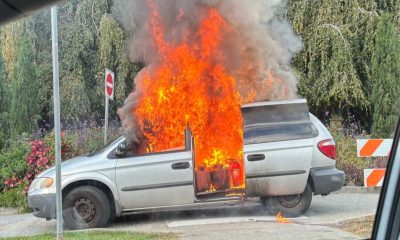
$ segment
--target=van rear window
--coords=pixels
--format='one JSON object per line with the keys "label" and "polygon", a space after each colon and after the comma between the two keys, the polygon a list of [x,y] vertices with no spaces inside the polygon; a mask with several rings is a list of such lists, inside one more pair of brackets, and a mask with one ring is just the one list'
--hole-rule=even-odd
{"label": "van rear window", "polygon": [[308,107],[306,102],[299,103],[281,104],[260,106],[248,107],[242,108],[242,111],[244,123],[244,144],[251,144],[271,142],[294,140],[312,138],[312,132],[311,123],[309,115]]}

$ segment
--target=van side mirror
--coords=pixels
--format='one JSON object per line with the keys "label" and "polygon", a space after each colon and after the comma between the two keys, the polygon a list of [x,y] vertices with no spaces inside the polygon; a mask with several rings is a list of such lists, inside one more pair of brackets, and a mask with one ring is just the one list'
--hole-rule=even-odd
{"label": "van side mirror", "polygon": [[116,156],[121,157],[125,156],[126,154],[126,143],[125,141],[120,143],[119,143],[116,149],[115,154]]}

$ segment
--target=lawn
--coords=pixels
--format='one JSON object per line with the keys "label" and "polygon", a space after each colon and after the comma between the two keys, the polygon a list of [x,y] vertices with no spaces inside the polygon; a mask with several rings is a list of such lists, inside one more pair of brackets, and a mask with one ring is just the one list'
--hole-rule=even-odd
{"label": "lawn", "polygon": [[[163,240],[173,240],[177,239],[176,235],[167,233],[168,234],[160,233],[139,233],[133,232],[111,231],[92,231],[84,231],[68,232],[64,233],[64,240],[88,240],[86,239],[94,240],[123,240],[127,239],[138,240],[154,240],[158,239]],[[41,235],[20,237],[16,237],[0,238],[0,240],[55,240],[55,234],[43,234]]]}

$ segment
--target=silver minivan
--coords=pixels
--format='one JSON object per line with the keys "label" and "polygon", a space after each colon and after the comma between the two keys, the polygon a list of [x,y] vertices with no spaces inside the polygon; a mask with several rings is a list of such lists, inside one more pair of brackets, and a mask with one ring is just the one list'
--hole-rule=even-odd
{"label": "silver minivan", "polygon": [[[63,221],[69,229],[77,229],[104,226],[115,218],[122,215],[155,211],[196,209],[219,205],[234,204],[257,200],[264,204],[271,213],[281,212],[287,216],[298,216],[306,212],[311,203],[312,195],[328,194],[341,188],[344,181],[344,173],[335,168],[336,147],[331,135],[322,123],[310,113],[305,100],[294,100],[290,101],[276,101],[253,103],[242,106],[244,142],[243,150],[246,185],[243,194],[231,194],[225,191],[212,191],[200,192],[196,190],[196,173],[193,154],[194,145],[190,130],[185,133],[185,146],[181,149],[173,149],[169,151],[140,155],[130,152],[123,137],[89,154],[71,159],[62,163]],[[28,194],[28,202],[35,216],[48,219],[55,219],[55,169],[51,168],[37,176],[31,185]]]}

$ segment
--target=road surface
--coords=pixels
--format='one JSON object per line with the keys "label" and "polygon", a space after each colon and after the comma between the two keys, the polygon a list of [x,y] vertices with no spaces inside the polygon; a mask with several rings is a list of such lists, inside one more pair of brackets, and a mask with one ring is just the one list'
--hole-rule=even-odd
{"label": "road surface", "polygon": [[[182,239],[308,239],[357,239],[353,235],[334,228],[335,224],[343,221],[370,215],[375,213],[379,195],[372,193],[335,193],[324,197],[315,195],[309,211],[305,215],[295,219],[290,219],[291,224],[281,224],[277,222],[275,217],[267,214],[261,205],[254,204],[244,207],[231,207],[219,209],[143,214],[120,218],[108,228],[116,230],[148,232],[170,232],[175,233]],[[34,235],[49,232],[55,232],[56,225],[55,220],[49,221],[38,219],[29,214],[0,216],[0,236]]]}

